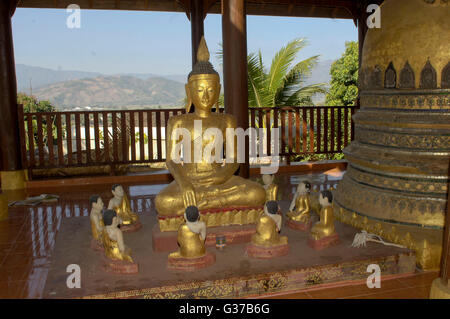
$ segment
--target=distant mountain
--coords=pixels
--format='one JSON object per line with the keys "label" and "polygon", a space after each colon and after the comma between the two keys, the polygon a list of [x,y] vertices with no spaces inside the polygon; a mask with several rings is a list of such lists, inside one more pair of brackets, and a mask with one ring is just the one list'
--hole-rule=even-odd
{"label": "distant mountain", "polygon": [[72,71],[54,70],[46,68],[37,67],[20,64],[16,64],[16,74],[18,85],[18,90],[22,92],[29,93],[36,89],[50,84],[78,79],[87,78],[97,77],[102,75],[101,73],[95,72]]}
{"label": "distant mountain", "polygon": [[33,91],[33,94],[41,100],[48,100],[61,109],[70,109],[87,106],[94,107],[131,107],[154,106],[160,105],[167,106],[175,106],[182,105],[182,101],[185,95],[184,84],[167,79],[154,77],[145,80],[129,76],[101,76],[99,77],[74,80],[52,84]]}

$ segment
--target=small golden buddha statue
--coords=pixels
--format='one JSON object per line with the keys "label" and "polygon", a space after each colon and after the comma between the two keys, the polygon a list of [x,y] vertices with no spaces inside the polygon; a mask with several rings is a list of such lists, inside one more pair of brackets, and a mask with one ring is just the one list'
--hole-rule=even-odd
{"label": "small golden buddha statue", "polygon": [[119,227],[119,219],[116,212],[113,210],[106,210],[103,214],[103,220],[105,227],[104,231],[102,233],[102,238],[105,256],[112,260],[126,261],[132,263],[134,263],[131,256],[131,252],[129,248],[125,246],[122,232]]}
{"label": "small golden buddha statue", "polygon": [[[262,206],[265,202],[266,192],[260,184],[234,175],[239,166],[237,159],[237,142],[232,153],[227,150],[227,157],[234,160],[224,162],[222,156],[219,162],[211,161],[211,155],[215,155],[215,148],[207,154],[210,144],[220,138],[224,141],[222,149],[226,149],[226,130],[236,128],[236,120],[231,114],[212,113],[211,109],[218,101],[221,87],[218,73],[213,68],[209,60],[209,53],[204,38],[202,38],[197,55],[198,61],[189,75],[186,91],[188,101],[186,110],[189,112],[193,103],[195,112],[170,117],[167,125],[166,142],[166,166],[175,179],[155,197],[155,204],[158,214],[163,217],[174,216],[182,216],[186,207],[195,206],[201,210],[218,208]],[[181,130],[189,133],[188,138],[176,134]],[[210,131],[221,132],[222,136],[208,135]],[[178,159],[182,149],[183,161]]]}
{"label": "small golden buddha statue", "polygon": [[276,201],[277,199],[278,189],[278,185],[274,183],[273,183],[275,176],[272,174],[263,174],[262,179],[264,184],[264,188],[266,192],[266,202],[269,201]]}
{"label": "small golden buddha statue", "polygon": [[311,232],[311,237],[315,240],[319,240],[336,234],[335,230],[334,219],[334,214],[332,204],[333,196],[331,191],[327,190],[321,192],[319,196],[319,202],[322,207],[319,214],[320,220],[312,227]]}
{"label": "small golden buddha statue", "polygon": [[287,236],[280,236],[279,233],[281,229],[282,220],[282,216],[278,214],[278,203],[275,201],[267,201],[264,207],[264,211],[259,218],[256,225],[256,233],[252,237],[251,242],[253,245],[269,247],[272,246],[287,245],[288,241]]}
{"label": "small golden buddha statue", "polygon": [[204,222],[200,221],[200,215],[197,206],[188,206],[185,211],[184,217],[186,222],[179,227],[177,239],[179,247],[178,251],[170,254],[168,258],[196,258],[203,257],[206,253],[205,245],[206,235],[206,226]]}
{"label": "small golden buddha statue", "polygon": [[286,215],[288,219],[298,222],[306,224],[310,222],[310,218],[311,206],[310,196],[311,184],[307,181],[301,181],[297,187],[297,189],[293,199],[290,204],[289,211]]}
{"label": "small golden buddha statue", "polygon": [[112,185],[112,193],[114,197],[109,201],[108,208],[109,209],[115,210],[119,219],[119,223],[122,225],[127,226],[133,225],[139,223],[139,219],[138,215],[132,212],[128,198],[124,191],[123,187],[118,184]]}
{"label": "small golden buddha statue", "polygon": [[91,207],[90,215],[91,227],[93,239],[98,247],[99,249],[102,245],[102,235],[105,225],[104,227],[102,212],[104,208],[104,203],[99,195],[92,195],[89,200]]}

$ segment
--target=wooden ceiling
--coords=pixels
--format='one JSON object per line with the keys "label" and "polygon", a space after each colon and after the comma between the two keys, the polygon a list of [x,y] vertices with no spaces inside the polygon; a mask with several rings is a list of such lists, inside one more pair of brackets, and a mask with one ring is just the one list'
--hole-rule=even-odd
{"label": "wooden ceiling", "polygon": [[[305,17],[335,18],[348,19],[354,19],[358,9],[358,5],[362,0],[246,0],[247,4],[247,15],[254,15],[279,16]],[[179,12],[185,12],[189,6],[189,0],[75,0],[19,0],[18,7],[27,8],[59,8],[63,9],[72,3],[76,3],[83,9],[110,10],[129,10],[152,11]],[[221,14],[221,1],[205,0],[207,3],[208,13]]]}

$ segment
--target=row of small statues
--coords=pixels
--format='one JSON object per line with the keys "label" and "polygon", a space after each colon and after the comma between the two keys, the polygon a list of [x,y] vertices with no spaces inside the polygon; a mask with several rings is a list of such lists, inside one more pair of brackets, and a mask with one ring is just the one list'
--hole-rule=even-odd
{"label": "row of small statues", "polygon": [[123,263],[127,269],[134,269],[127,272],[133,272],[137,271],[137,264],[135,264],[131,255],[131,250],[124,244],[122,231],[137,231],[141,226],[138,215],[132,212],[129,201],[121,185],[115,184],[111,189],[113,196],[108,205],[108,209],[104,210],[104,204],[102,198],[98,195],[92,195],[89,200],[91,208],[90,217],[92,234],[93,238],[90,246],[95,250],[104,252],[105,264],[109,266],[109,270],[114,271],[114,267],[120,267],[120,263]]}

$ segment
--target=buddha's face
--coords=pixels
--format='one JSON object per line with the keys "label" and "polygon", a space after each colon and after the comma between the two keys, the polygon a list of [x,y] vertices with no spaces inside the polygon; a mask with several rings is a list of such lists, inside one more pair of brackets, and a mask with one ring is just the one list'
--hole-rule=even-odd
{"label": "buddha's face", "polygon": [[307,191],[306,185],[304,183],[300,183],[297,188],[297,192],[301,194],[305,194]]}
{"label": "buddha's face", "polygon": [[196,110],[203,111],[210,111],[211,109],[218,101],[220,93],[220,88],[221,88],[218,76],[213,74],[206,74],[204,75],[194,75],[190,78],[186,87],[186,91],[188,98],[195,106]]}
{"label": "buddha's face", "polygon": [[124,196],[124,192],[122,186],[120,186],[120,185],[116,187],[112,192],[115,197],[122,197]]}

